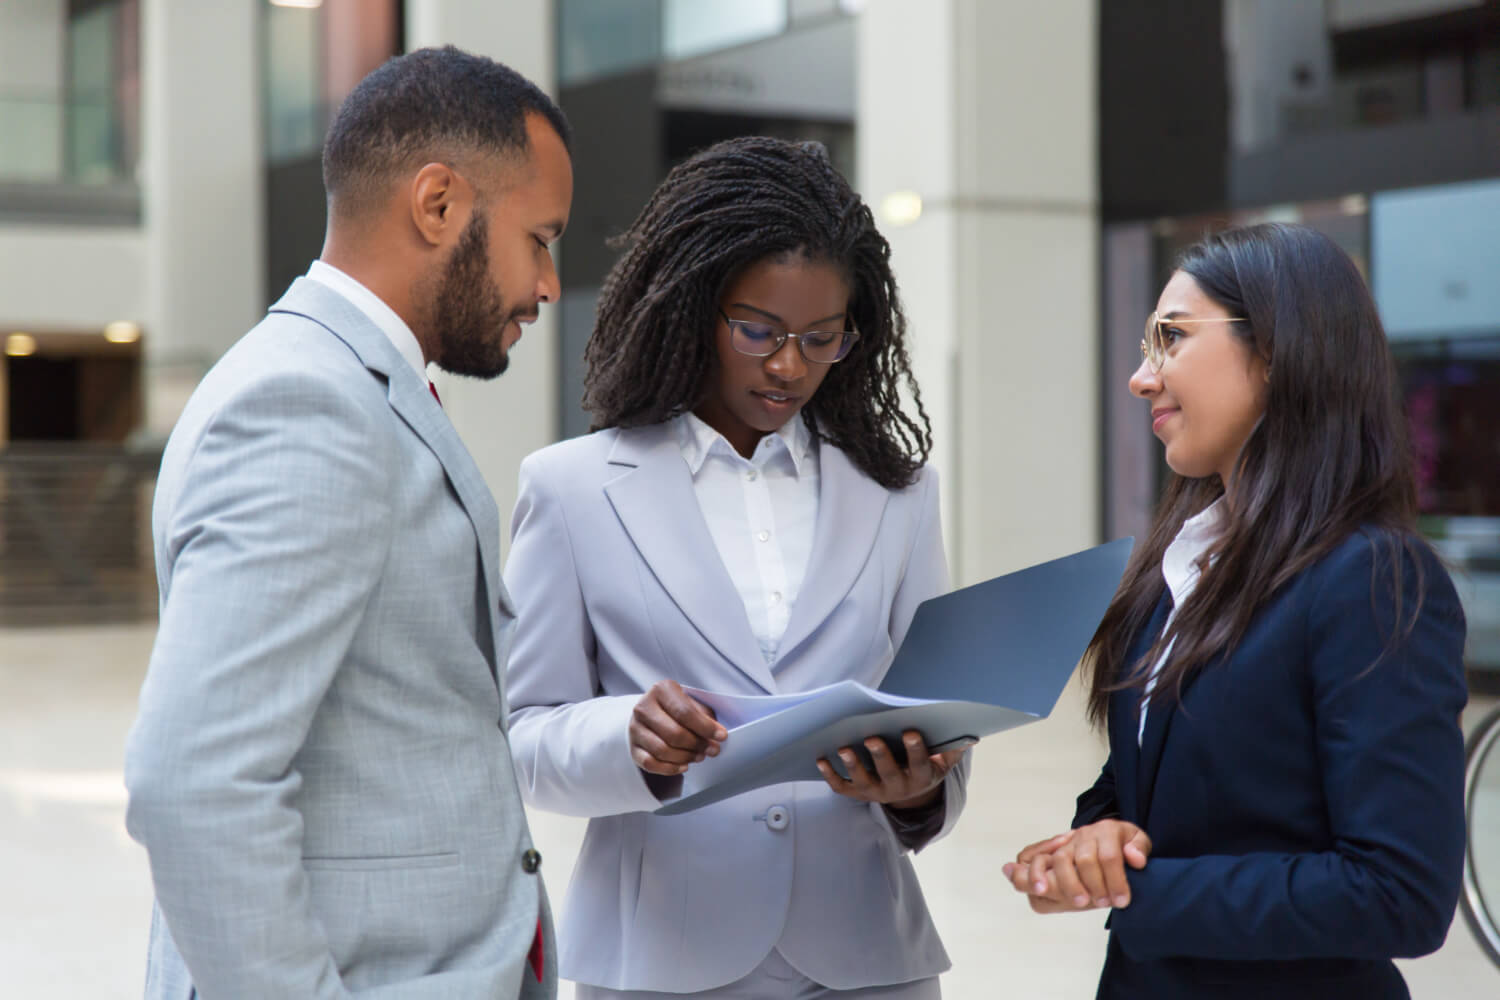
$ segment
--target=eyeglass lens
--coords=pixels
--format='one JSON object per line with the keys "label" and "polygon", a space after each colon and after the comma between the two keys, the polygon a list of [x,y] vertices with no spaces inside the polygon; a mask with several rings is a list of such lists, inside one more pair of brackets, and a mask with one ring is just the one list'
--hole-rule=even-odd
{"label": "eyeglass lens", "polygon": [[803,358],[814,363],[830,364],[845,357],[857,336],[853,331],[809,331],[799,334],[794,334],[770,324],[726,318],[732,333],[732,346],[739,352],[750,356],[765,357],[776,353],[789,337],[796,339]]}

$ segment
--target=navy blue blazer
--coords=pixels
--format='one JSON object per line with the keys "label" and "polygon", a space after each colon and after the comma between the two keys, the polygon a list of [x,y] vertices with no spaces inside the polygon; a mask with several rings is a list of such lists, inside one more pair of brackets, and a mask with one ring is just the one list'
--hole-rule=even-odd
{"label": "navy blue blazer", "polygon": [[[1168,698],[1150,707],[1141,744],[1137,746],[1139,690],[1126,690],[1111,698],[1108,721],[1110,756],[1096,784],[1079,798],[1074,827],[1112,816],[1136,823],[1150,835],[1154,849],[1143,871],[1127,870],[1133,901],[1110,915],[1110,944],[1097,996],[1115,998],[1407,998],[1409,990],[1390,959],[1427,954],[1441,946],[1456,909],[1464,855],[1463,742],[1459,716],[1467,697],[1462,661],[1465,621],[1451,580],[1429,547],[1419,542],[1420,557],[1403,556],[1403,618],[1410,618],[1418,560],[1426,587],[1421,613],[1409,633],[1396,631],[1389,544],[1368,529],[1354,535],[1291,581],[1257,614],[1236,650],[1203,669],[1184,687],[1180,704]],[[1130,663],[1139,659],[1163,627],[1171,601],[1167,594],[1133,644]]]}

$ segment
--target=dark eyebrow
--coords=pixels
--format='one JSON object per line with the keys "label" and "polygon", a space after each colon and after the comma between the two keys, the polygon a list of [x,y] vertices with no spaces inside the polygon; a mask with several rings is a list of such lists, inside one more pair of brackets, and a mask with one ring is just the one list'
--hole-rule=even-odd
{"label": "dark eyebrow", "polygon": [[[739,308],[753,311],[785,326],[785,320],[780,316],[747,303],[736,302],[730,304],[729,308]],[[810,328],[814,329],[820,324],[842,319],[847,316],[847,311],[814,320]]]}

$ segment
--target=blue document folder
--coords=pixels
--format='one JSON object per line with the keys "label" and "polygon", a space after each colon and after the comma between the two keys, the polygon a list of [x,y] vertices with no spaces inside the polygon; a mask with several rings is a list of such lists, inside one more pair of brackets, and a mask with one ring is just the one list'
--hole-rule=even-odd
{"label": "blue document folder", "polygon": [[916,728],[935,751],[1045,718],[1052,710],[1092,638],[1122,578],[1134,541],[1127,537],[922,602],[878,691],[851,680],[792,695],[748,697],[688,689],[689,693],[712,708],[729,733],[719,756],[691,765],[683,777],[681,794],[655,811],[663,815],[681,814],[764,785],[790,781],[823,781],[815,763],[821,756],[838,765],[837,750],[848,745],[862,754],[864,739],[880,735],[899,757],[902,731]]}

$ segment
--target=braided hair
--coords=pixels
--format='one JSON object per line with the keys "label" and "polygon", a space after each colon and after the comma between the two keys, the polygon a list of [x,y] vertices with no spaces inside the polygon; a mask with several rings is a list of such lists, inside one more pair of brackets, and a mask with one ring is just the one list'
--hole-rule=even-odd
{"label": "braided hair", "polygon": [[[841,448],[862,471],[889,490],[912,484],[931,449],[931,427],[910,367],[905,341],[905,320],[889,260],[890,246],[877,230],[870,210],[834,168],[821,144],[749,136],[721,142],[699,152],[670,172],[630,228],[614,242],[626,250],[603,283],[593,332],[585,350],[584,408],[592,414],[594,430],[659,423],[693,409],[702,401],[710,373],[718,363],[713,333],[721,294],[738,273],[761,260],[797,257],[831,264],[847,276],[852,293],[848,311],[860,336],[847,357],[835,364],[801,413],[812,436]],[[901,386],[908,388],[916,416],[902,410]]]}

